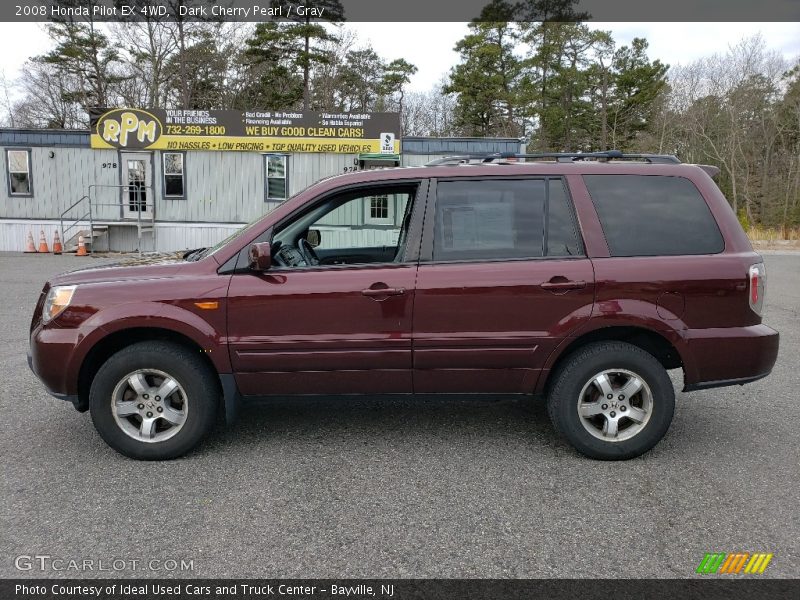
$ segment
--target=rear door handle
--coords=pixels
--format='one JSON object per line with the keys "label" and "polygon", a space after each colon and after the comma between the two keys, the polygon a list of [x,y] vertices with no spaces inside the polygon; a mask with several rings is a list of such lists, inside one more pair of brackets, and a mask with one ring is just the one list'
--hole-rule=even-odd
{"label": "rear door handle", "polygon": [[405,288],[369,288],[361,291],[361,294],[368,297],[374,297],[397,296],[405,294]]}
{"label": "rear door handle", "polygon": [[580,289],[583,289],[587,286],[585,281],[580,280],[578,281],[550,281],[540,284],[541,288],[551,291],[564,291]]}

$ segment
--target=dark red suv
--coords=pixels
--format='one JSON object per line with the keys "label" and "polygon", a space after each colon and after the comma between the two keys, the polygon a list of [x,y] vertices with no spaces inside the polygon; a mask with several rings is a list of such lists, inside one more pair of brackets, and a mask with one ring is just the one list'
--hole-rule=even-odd
{"label": "dark red suv", "polygon": [[627,459],[644,453],[665,436],[674,412],[674,389],[666,370],[682,368],[685,391],[751,382],[770,374],[778,352],[778,333],[761,323],[766,271],[706,167],[681,164],[672,156],[606,154],[524,155],[444,160],[435,166],[359,172],[320,181],[220,244],[172,258],[85,269],[59,276],[45,285],[32,318],[30,365],[52,394],[87,410],[103,439],[116,450],[136,459],[172,459],[192,449],[220,418],[232,420],[240,403],[272,395],[423,393],[544,395],[555,427],[584,455],[602,459]]}

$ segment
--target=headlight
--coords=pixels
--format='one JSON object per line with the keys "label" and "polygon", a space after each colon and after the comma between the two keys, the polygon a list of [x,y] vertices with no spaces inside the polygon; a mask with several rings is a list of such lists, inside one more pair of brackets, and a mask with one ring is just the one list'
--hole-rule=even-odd
{"label": "headlight", "polygon": [[70,285],[68,286],[54,286],[49,291],[44,304],[42,315],[42,322],[47,323],[56,317],[68,307],[72,299],[76,286]]}

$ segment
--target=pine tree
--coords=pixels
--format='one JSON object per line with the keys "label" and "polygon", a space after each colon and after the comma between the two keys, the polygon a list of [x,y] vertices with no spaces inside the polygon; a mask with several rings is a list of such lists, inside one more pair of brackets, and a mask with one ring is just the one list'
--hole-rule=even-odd
{"label": "pine tree", "polygon": [[[292,22],[286,27],[284,32],[287,37],[295,38],[302,41],[293,60],[302,71],[303,77],[303,110],[309,110],[310,104],[310,73],[315,65],[328,63],[331,59],[330,55],[319,46],[323,42],[332,40],[336,38],[323,24],[311,20],[310,15],[300,16],[294,14],[289,18]],[[344,20],[344,9],[339,0],[317,0],[314,4],[315,8],[323,9],[324,20],[330,22],[340,22]],[[272,0],[272,7],[279,6],[286,4],[280,0]]]}
{"label": "pine tree", "polygon": [[383,89],[382,85],[386,65],[374,50],[365,47],[365,49],[349,51],[345,57],[345,61],[340,71],[340,85],[341,103],[344,109],[350,111],[367,111],[374,110],[376,103],[381,96]]}
{"label": "pine tree", "polygon": [[111,106],[115,102],[110,90],[113,86],[125,78],[114,71],[119,64],[119,56],[117,51],[109,42],[107,36],[97,29],[94,22],[82,23],[64,21],[53,23],[47,27],[48,34],[55,43],[55,48],[46,54],[34,59],[54,68],[58,72],[69,77],[74,83],[72,89],[64,89],[64,100],[77,103],[85,108]]}
{"label": "pine tree", "polygon": [[297,107],[303,96],[303,81],[298,73],[296,59],[301,49],[300,40],[288,30],[289,25],[270,21],[257,24],[252,36],[246,41],[246,47],[242,54],[242,60],[246,65],[247,78],[249,82],[243,93],[242,103],[249,106],[275,110]]}
{"label": "pine tree", "polygon": [[505,22],[474,22],[469,25],[470,33],[456,44],[455,49],[461,54],[462,62],[451,70],[449,82],[444,91],[458,94],[456,109],[456,121],[466,135],[479,136],[518,135],[519,129],[516,117],[520,63],[514,53],[517,34],[512,24]]}
{"label": "pine tree", "polygon": [[398,111],[402,113],[404,97],[404,86],[410,82],[411,76],[415,74],[418,70],[416,66],[401,58],[390,62],[385,68],[381,84],[381,90],[384,95],[391,96],[395,94],[399,94],[398,105]]}

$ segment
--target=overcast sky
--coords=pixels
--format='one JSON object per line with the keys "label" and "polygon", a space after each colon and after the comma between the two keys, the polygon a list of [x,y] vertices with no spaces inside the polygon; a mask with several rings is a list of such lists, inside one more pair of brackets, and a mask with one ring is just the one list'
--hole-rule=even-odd
{"label": "overcast sky", "polygon": [[[781,53],[789,60],[800,58],[800,23],[591,23],[590,27],[611,30],[616,41],[620,44],[628,43],[633,37],[645,37],[650,43],[649,55],[671,65],[681,64],[718,52],[723,52],[742,38],[761,32],[769,47]],[[456,42],[466,34],[467,26],[463,23],[348,23],[347,27],[357,31],[360,45],[369,45],[385,59],[404,58],[420,69],[409,86],[413,90],[424,91],[430,89],[459,59],[453,48]],[[0,23],[0,68],[10,82],[21,76],[20,68],[28,57],[42,53],[51,46],[42,24],[30,23]]]}

